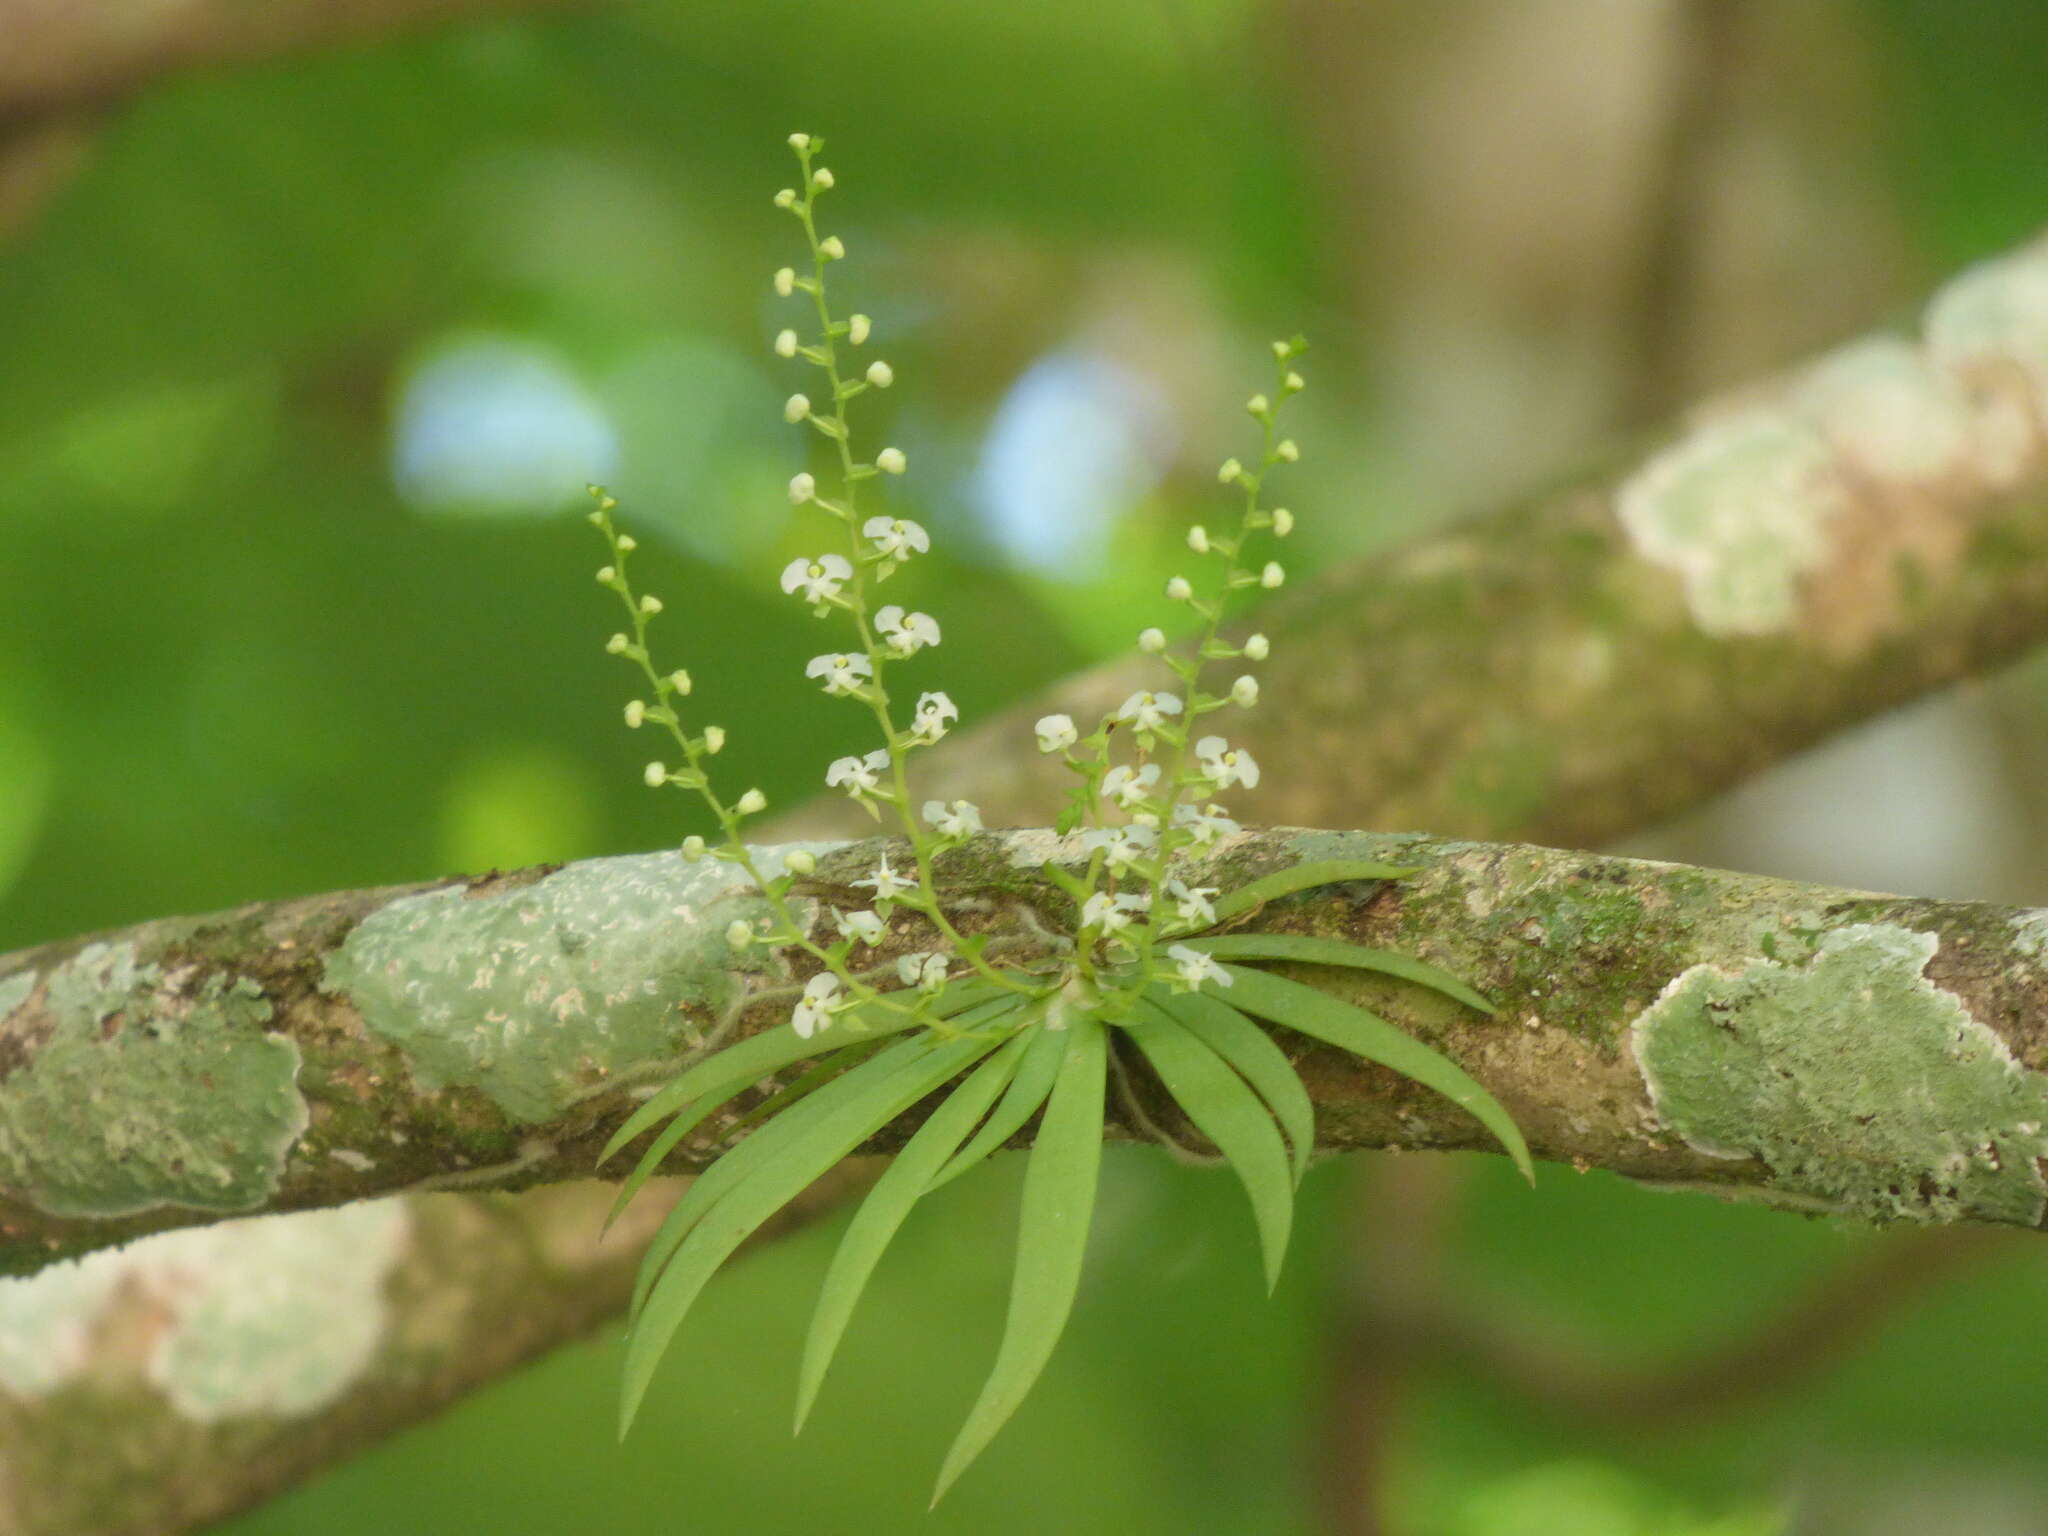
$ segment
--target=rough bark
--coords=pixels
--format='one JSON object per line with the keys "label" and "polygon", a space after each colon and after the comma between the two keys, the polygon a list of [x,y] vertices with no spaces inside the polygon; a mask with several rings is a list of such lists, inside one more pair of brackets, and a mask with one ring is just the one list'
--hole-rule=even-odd
{"label": "rough bark", "polygon": [[[1273,654],[1259,670],[1264,704],[1232,729],[1262,759],[1286,764],[1246,805],[1247,817],[1270,824],[1363,824],[1588,847],[1642,829],[1855,722],[2017,656],[2048,636],[2048,239],[1961,273],[1929,302],[1920,338],[1868,336],[1791,373],[1707,404],[1646,450],[1438,537],[1341,569],[1257,613]],[[948,742],[925,765],[929,793],[975,798],[992,824],[1035,824],[1060,788],[1058,764],[1018,751],[1037,715],[1056,709],[1090,720],[1157,676],[1137,657],[1089,673]],[[804,836],[854,827],[843,805],[821,804],[785,826]]]}
{"label": "rough bark", "polygon": [[[765,918],[764,904],[732,866],[656,853],[455,883],[266,905],[59,944],[0,960],[0,1261],[16,1272],[152,1231],[238,1215],[332,1206],[451,1182],[502,1189],[589,1176],[597,1150],[640,1095],[719,1041],[782,1025],[802,971],[723,938],[732,920]],[[1500,1003],[1489,1019],[1407,984],[1319,967],[1299,973],[1330,993],[1360,999],[1463,1062],[1517,1117],[1539,1157],[1648,1180],[1875,1218],[2040,1224],[2048,1166],[2048,911],[1893,898],[1760,877],[1528,847],[1274,828],[1227,839],[1197,876],[1227,889],[1313,858],[1370,858],[1422,866],[1407,882],[1329,887],[1266,908],[1253,930],[1320,933],[1420,956],[1470,979]],[[1320,1147],[1486,1148],[1490,1138],[1456,1105],[1385,1072],[1291,1038],[1318,1105]],[[1082,863],[1078,843],[1024,831],[987,836],[948,857],[947,890],[962,925],[1000,936],[1024,960],[1046,957],[1038,913],[1062,922],[1063,900],[1037,870],[1046,857]],[[818,846],[806,910],[821,927],[889,842]],[[877,961],[929,945],[923,921],[901,913]],[[670,1169],[688,1172],[716,1155],[718,1128],[678,1149]]]}

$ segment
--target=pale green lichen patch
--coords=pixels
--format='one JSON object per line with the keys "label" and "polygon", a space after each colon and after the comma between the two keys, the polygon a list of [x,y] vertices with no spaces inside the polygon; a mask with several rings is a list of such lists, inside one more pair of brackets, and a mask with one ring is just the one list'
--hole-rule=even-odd
{"label": "pale green lichen patch", "polygon": [[2032,960],[2039,960],[2048,955],[2048,909],[2029,909],[2014,916],[2011,921],[2012,936],[2011,947],[2016,954]]}
{"label": "pale green lichen patch", "polygon": [[1689,611],[1701,631],[1718,636],[1765,634],[1790,628],[1798,616],[1798,578],[1827,558],[1827,525],[1839,509],[1842,494],[1827,441],[1802,419],[1757,408],[1709,422],[1652,459],[1619,488],[1616,505],[1618,519],[1641,556],[1679,576]]}
{"label": "pale green lichen patch", "polygon": [[1836,450],[1863,476],[1885,481],[1927,482],[1949,473],[1973,451],[1972,426],[1966,400],[1953,379],[1931,367],[1922,348],[1899,337],[1874,337],[1846,346],[1814,363],[1797,382],[1793,397],[1800,411],[1823,432]]}
{"label": "pale green lichen patch", "polygon": [[1982,376],[2001,371],[2015,373],[2029,389],[2038,421],[2048,427],[2048,245],[2038,244],[1968,269],[1949,282],[1929,303],[1924,327],[1931,352],[1941,364],[1960,373]]}
{"label": "pale green lichen patch", "polygon": [[93,1327],[121,1275],[118,1254],[102,1253],[77,1262],[59,1263],[28,1277],[0,1279],[0,1389],[17,1398],[41,1397],[61,1387],[87,1369]]}
{"label": "pale green lichen patch", "polygon": [[206,1422],[259,1413],[286,1416],[310,1415],[340,1395],[371,1363],[389,1325],[384,1279],[403,1253],[410,1223],[402,1199],[163,1233],[117,1256],[172,1319],[148,1360],[147,1374],[183,1416]]}
{"label": "pale green lichen patch", "polygon": [[168,1205],[229,1212],[259,1208],[277,1187],[288,1153],[308,1124],[306,1107],[296,1085],[301,1055],[293,1040],[264,1031],[272,1009],[255,982],[183,968],[166,972],[124,944],[92,944],[44,978],[47,1033],[0,1084],[0,1184],[51,1215],[110,1218]]}
{"label": "pale green lichen patch", "polygon": [[[517,1121],[545,1122],[619,1074],[677,1058],[689,1049],[704,1022],[741,993],[741,971],[766,964],[759,949],[735,951],[724,936],[732,920],[763,925],[770,910],[742,869],[710,858],[691,865],[674,853],[596,859],[571,865],[528,886],[494,890],[453,887],[398,899],[362,921],[327,962],[323,986],[353,1002],[369,1028],[404,1051],[423,1090],[473,1086]],[[774,869],[785,850],[758,849]]]}
{"label": "pale green lichen patch", "polygon": [[383,1281],[403,1252],[410,1222],[403,1201],[391,1200],[165,1233],[19,1279],[0,1280],[0,1387],[16,1397],[44,1397],[91,1369],[94,1337],[104,1316],[126,1298],[148,1311],[152,1324],[143,1371],[180,1415],[207,1423],[250,1413],[295,1416],[313,1413],[341,1394],[369,1366],[389,1326]]}
{"label": "pale green lichen patch", "polygon": [[1781,1190],[1866,1219],[1985,1220],[2038,1226],[2048,1205],[2042,1159],[2048,1159],[2048,1082],[2022,1069],[2002,1040],[1921,973],[1939,946],[1935,935],[1884,924],[1855,924],[1823,934],[1804,965],[1757,959],[1732,969],[1700,964],[1681,973],[1631,1026],[1635,1058],[1660,1115],[1695,1149],[1714,1156],[1761,1158]]}

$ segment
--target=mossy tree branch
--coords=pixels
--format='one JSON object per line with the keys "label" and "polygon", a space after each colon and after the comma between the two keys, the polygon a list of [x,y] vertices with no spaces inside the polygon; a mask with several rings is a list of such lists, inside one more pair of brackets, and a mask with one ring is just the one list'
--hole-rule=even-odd
{"label": "mossy tree branch", "polygon": [[[732,866],[657,853],[484,879],[264,905],[50,946],[0,960],[1,1261],[16,1272],[145,1233],[233,1214],[310,1209],[450,1183],[503,1189],[589,1176],[596,1152],[638,1095],[720,1040],[781,1026],[803,972],[759,951],[731,951],[723,932],[764,905]],[[2040,1224],[2048,1187],[2048,912],[1876,896],[1780,880],[1512,845],[1274,828],[1229,839],[1200,879],[1229,888],[1315,858],[1367,858],[1422,866],[1406,883],[1324,888],[1264,909],[1253,930],[1320,933],[1423,957],[1471,979],[1501,1005],[1489,1019],[1401,983],[1320,969],[1301,973],[1320,987],[1362,1001],[1458,1058],[1510,1107],[1540,1157],[1665,1183],[1879,1218]],[[1290,1037],[1318,1103],[1321,1147],[1488,1147],[1480,1127],[1448,1101]],[[958,921],[1033,958],[1063,899],[1036,871],[1047,856],[1079,860],[1078,844],[1023,831],[986,836],[948,857],[947,888]],[[808,905],[818,924],[890,844],[880,840],[824,847]],[[716,1155],[717,1131],[679,1148],[672,1170],[688,1171]],[[901,919],[877,961],[926,944],[915,919]]]}

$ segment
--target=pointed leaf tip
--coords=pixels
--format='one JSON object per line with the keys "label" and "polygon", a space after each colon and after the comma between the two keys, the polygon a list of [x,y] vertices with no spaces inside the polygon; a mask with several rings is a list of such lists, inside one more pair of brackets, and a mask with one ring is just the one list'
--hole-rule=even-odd
{"label": "pointed leaf tip", "polygon": [[1272,1021],[1337,1046],[1385,1066],[1451,1099],[1472,1114],[1500,1143],[1526,1177],[1533,1182],[1533,1163],[1519,1128],[1497,1100],[1447,1056],[1368,1011],[1287,978],[1231,964],[1233,1004]]}
{"label": "pointed leaf tip", "polygon": [[1219,960],[1274,960],[1333,965],[1378,972],[1423,985],[1490,1017],[1499,1011],[1491,1001],[1449,971],[1407,955],[1352,944],[1348,941],[1297,934],[1245,933],[1199,937],[1189,940],[1190,946]]}
{"label": "pointed leaf tip", "polygon": [[1084,1013],[1070,1024],[1060,1067],[1025,1176],[1021,1203],[1018,1246],[1005,1333],[989,1378],[947,1454],[934,1488],[934,1506],[994,1438],[1035,1382],[1063,1330],[1078,1287],[1098,1182],[1105,1107],[1107,1037],[1100,1019]]}
{"label": "pointed leaf tip", "polygon": [[919,1199],[931,1189],[933,1175],[953,1154],[1014,1075],[1029,1040],[1022,1034],[1012,1037],[976,1069],[926,1120],[873,1186],[844,1235],[823,1282],[806,1341],[800,1370],[792,1433],[800,1435],[863,1290],[892,1239]]}
{"label": "pointed leaf tip", "polygon": [[1401,880],[1420,872],[1421,866],[1401,866],[1361,860],[1326,860],[1309,862],[1275,872],[1225,895],[1214,904],[1216,920],[1220,924],[1273,900],[1320,886],[1359,880]]}
{"label": "pointed leaf tip", "polygon": [[1235,1171],[1249,1199],[1259,1235],[1269,1293],[1276,1287],[1291,1230],[1295,1187],[1289,1172],[1287,1149],[1269,1111],[1239,1073],[1186,1026],[1173,1005],[1142,1000],[1125,1026],[1170,1094],[1201,1133],[1215,1145]]}

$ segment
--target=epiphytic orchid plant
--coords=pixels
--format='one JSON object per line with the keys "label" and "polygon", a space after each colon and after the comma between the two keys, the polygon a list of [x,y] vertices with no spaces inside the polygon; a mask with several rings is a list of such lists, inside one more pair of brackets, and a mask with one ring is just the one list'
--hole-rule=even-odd
{"label": "epiphytic orchid plant", "polygon": [[773,340],[775,354],[817,371],[819,399],[793,392],[784,418],[831,441],[838,469],[829,488],[802,472],[789,483],[791,502],[815,509],[837,547],[788,563],[779,584],[838,637],[804,669],[825,693],[871,713],[881,745],[830,763],[823,782],[900,827],[909,851],[853,882],[870,900],[820,929],[800,918],[790,898],[817,863],[800,849],[765,870],[743,834],[767,803],[757,788],[726,800],[710,774],[726,732],[687,722],[690,674],[654,664],[648,634],[660,600],[635,591],[626,571],[636,541],[614,525],[615,502],[600,491],[592,518],[611,548],[597,579],[623,601],[629,622],[606,646],[641,670],[649,693],[625,705],[625,724],[667,732],[677,756],[647,765],[646,783],[701,796],[722,829],[718,846],[687,838],[682,857],[728,859],[754,879],[774,916],[766,932],[736,921],[726,935],[733,947],[771,946],[807,973],[787,1025],[715,1051],[644,1101],[613,1138],[605,1157],[659,1127],[619,1194],[620,1209],[681,1142],[750,1090],[772,1085],[768,1099],[723,1132],[751,1128],[692,1183],[651,1242],[634,1295],[620,1428],[629,1428],[662,1352],[711,1276],[747,1237],[828,1169],[916,1104],[945,1094],[869,1192],[826,1275],[801,1365],[795,1424],[802,1428],[867,1279],[913,1205],[1034,1125],[1008,1320],[991,1376],[942,1464],[935,1501],[987,1445],[1036,1381],[1071,1312],[1092,1215],[1109,1092],[1139,1060],[1240,1178],[1251,1202],[1269,1286],[1277,1279],[1315,1129],[1309,1094],[1262,1019],[1390,1067],[1464,1105],[1529,1173],[1525,1143],[1501,1106],[1452,1061],[1370,1013],[1258,965],[1278,961],[1379,970],[1490,1013],[1490,1004],[1455,977],[1409,957],[1321,938],[1226,931],[1278,896],[1345,880],[1400,880],[1413,870],[1363,862],[1310,863],[1229,892],[1197,883],[1199,854],[1240,829],[1217,796],[1259,783],[1261,766],[1208,718],[1258,702],[1257,676],[1244,670],[1219,694],[1202,685],[1209,664],[1263,662],[1267,639],[1224,640],[1221,622],[1233,593],[1282,586],[1283,566],[1250,553],[1261,538],[1286,539],[1296,519],[1265,496],[1268,478],[1300,455],[1278,424],[1286,402],[1303,389],[1300,339],[1275,343],[1273,386],[1246,402],[1263,440],[1250,465],[1231,457],[1218,472],[1239,503],[1229,532],[1190,528],[1187,543],[1207,577],[1173,576],[1164,595],[1197,619],[1194,642],[1175,647],[1156,626],[1136,638],[1171,673],[1176,689],[1138,690],[1086,733],[1064,713],[1036,722],[1038,749],[1059,756],[1076,780],[1056,828],[1080,838],[1086,867],[1043,866],[1068,905],[1065,932],[1040,937],[1022,960],[954,926],[936,868],[940,857],[983,831],[975,805],[913,798],[911,760],[950,732],[961,713],[945,693],[897,682],[943,639],[938,618],[876,601],[876,589],[931,548],[926,529],[862,498],[909,468],[898,447],[858,457],[848,408],[864,393],[894,384],[887,361],[858,362],[873,334],[867,316],[834,317],[827,274],[847,254],[839,236],[819,234],[818,201],[835,186],[817,137],[793,134],[801,184],[774,197],[802,228],[809,261],[774,274],[774,292],[809,312]]}

